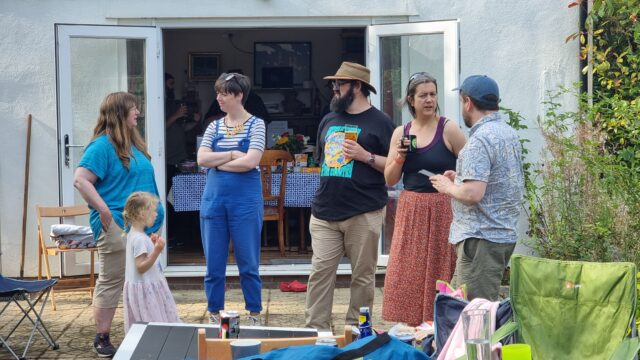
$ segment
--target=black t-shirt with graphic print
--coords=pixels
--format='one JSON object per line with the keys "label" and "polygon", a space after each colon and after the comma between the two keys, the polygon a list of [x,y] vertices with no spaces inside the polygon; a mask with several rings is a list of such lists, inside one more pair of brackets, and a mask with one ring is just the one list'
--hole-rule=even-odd
{"label": "black t-shirt with graphic print", "polygon": [[324,117],[319,126],[318,134],[317,155],[322,168],[320,186],[314,198],[312,205],[312,213],[316,218],[328,221],[341,221],[360,214],[380,209],[387,204],[387,191],[383,174],[372,167],[367,163],[345,158],[342,154],[342,145],[344,138],[344,124],[355,125],[359,127],[357,141],[365,150],[379,156],[387,156],[394,125],[390,118],[384,113],[375,108],[371,108],[359,114],[338,113],[332,112]]}

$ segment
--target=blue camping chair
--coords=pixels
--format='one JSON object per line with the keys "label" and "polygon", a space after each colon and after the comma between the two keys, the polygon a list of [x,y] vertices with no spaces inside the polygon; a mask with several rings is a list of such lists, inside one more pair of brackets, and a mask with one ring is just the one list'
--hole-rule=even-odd
{"label": "blue camping chair", "polygon": [[[41,317],[49,295],[53,286],[57,283],[58,279],[25,281],[7,278],[0,275],[0,302],[7,302],[0,311],[0,320],[5,310],[13,303],[22,311],[23,316],[5,337],[0,333],[0,347],[6,348],[16,360],[25,359],[28,350],[32,343],[36,330],[39,332],[55,351],[59,348],[46,328]],[[14,332],[25,319],[29,320],[33,326],[22,356],[18,356],[9,344],[9,339]],[[41,302],[40,310],[38,312],[36,306]]]}

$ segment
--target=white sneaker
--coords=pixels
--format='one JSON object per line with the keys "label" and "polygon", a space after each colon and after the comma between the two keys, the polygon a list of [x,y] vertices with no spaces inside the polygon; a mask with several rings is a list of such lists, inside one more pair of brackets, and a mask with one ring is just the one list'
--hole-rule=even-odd
{"label": "white sneaker", "polygon": [[262,324],[262,318],[260,313],[259,313],[255,315],[249,314],[247,317],[247,319],[248,325],[253,326],[261,326]]}
{"label": "white sneaker", "polygon": [[219,311],[218,313],[209,312],[209,324],[216,325],[220,325],[220,315]]}

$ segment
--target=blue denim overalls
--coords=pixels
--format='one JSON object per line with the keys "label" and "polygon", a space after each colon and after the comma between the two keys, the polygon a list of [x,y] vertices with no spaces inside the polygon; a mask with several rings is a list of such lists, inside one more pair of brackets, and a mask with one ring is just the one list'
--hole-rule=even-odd
{"label": "blue denim overalls", "polygon": [[[200,209],[200,222],[202,239],[207,268],[204,282],[209,311],[216,312],[224,309],[225,277],[230,238],[233,243],[234,252],[239,270],[241,284],[247,311],[258,312],[262,311],[261,298],[261,280],[259,276],[260,246],[260,237],[263,221],[263,203],[260,173],[256,168],[246,172],[228,172],[209,168]],[[247,153],[250,142],[249,135],[256,118],[252,117],[248,122],[247,136],[238,142],[237,146],[232,148],[222,148],[217,144],[224,136],[218,132],[220,121],[215,122],[215,135],[212,141],[212,150],[216,152],[236,150]]]}

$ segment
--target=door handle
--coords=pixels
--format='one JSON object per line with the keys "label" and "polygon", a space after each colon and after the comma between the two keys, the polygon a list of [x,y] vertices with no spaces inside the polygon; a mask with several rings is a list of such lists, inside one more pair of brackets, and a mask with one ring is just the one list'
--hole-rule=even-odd
{"label": "door handle", "polygon": [[64,150],[65,162],[65,166],[69,167],[70,165],[70,148],[84,147],[82,146],[84,145],[79,145],[69,144],[69,135],[65,133],[64,138]]}

